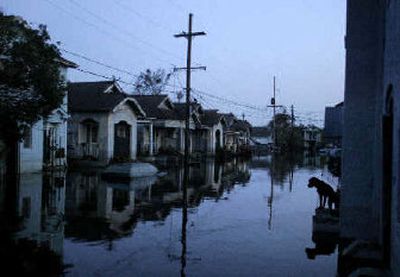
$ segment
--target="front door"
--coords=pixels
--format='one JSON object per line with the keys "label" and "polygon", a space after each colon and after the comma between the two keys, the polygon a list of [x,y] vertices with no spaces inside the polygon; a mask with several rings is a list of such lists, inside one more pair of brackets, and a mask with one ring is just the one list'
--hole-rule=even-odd
{"label": "front door", "polygon": [[117,158],[130,159],[131,155],[130,151],[131,135],[131,126],[124,121],[119,122],[121,123],[115,124],[114,133],[114,158]]}

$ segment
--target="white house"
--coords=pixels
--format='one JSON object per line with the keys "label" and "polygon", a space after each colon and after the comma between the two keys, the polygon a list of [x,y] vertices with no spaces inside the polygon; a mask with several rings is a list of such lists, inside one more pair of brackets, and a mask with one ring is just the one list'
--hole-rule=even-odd
{"label": "white house", "polygon": [[[67,100],[68,98],[68,92],[65,92],[63,103],[47,117],[38,121],[25,131],[23,139],[19,145],[19,169],[20,173],[29,173],[41,171],[43,168],[48,169],[52,169],[60,167],[65,167],[67,163],[66,151],[67,143],[67,130],[68,108]],[[61,58],[59,62],[61,66],[60,73],[63,76],[64,80],[68,80],[67,75],[67,69],[77,67],[77,65],[67,60]]]}
{"label": "white house", "polygon": [[145,117],[146,114],[136,100],[123,92],[117,82],[113,81],[102,81],[98,82],[91,82],[69,83],[68,105],[71,117],[70,116],[68,127],[68,155],[71,160],[80,161],[84,160],[99,165],[106,165],[112,160],[135,160],[137,152],[137,124],[138,118]]}
{"label": "white house", "polygon": [[216,151],[223,148],[224,142],[223,129],[225,125],[225,120],[223,115],[217,112],[219,110],[204,110],[200,118],[202,126],[202,128],[206,130],[205,134],[206,142],[206,149],[207,153],[212,155],[216,153]]}

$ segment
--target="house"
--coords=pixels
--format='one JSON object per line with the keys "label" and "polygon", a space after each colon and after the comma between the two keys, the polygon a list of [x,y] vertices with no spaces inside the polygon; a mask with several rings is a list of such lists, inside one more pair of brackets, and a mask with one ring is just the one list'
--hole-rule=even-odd
{"label": "house", "polygon": [[[200,139],[204,138],[204,130],[201,129],[201,121],[200,117],[203,112],[201,105],[193,101],[190,105],[190,120],[189,124],[190,130],[189,145],[189,153],[193,153],[193,151],[199,151],[199,145],[195,143]],[[182,133],[181,148],[181,153],[184,153],[185,143],[185,130],[186,108],[186,103],[174,103],[175,110],[176,114],[176,119],[180,121],[183,128],[181,129]]]}
{"label": "house", "polygon": [[239,120],[231,113],[227,114],[223,114],[226,120],[226,127],[224,131],[225,143],[225,149],[234,153],[238,153],[245,148],[249,146],[250,142],[251,125],[248,121],[244,120]]}
{"label": "house", "polygon": [[336,145],[340,147],[342,142],[343,122],[343,112],[344,102],[341,102],[336,105],[332,107],[326,107],[325,110],[324,128],[323,133],[323,139],[326,144]]}
{"label": "house", "polygon": [[304,143],[303,148],[309,150],[316,150],[316,147],[321,143],[322,139],[322,134],[321,129],[313,125],[309,125],[302,129],[303,143]]}
{"label": "house", "polygon": [[252,127],[251,130],[251,139],[255,144],[262,145],[266,145],[264,146],[270,145],[273,143],[271,130],[267,127]]}
{"label": "house", "polygon": [[222,149],[224,144],[223,137],[223,129],[225,124],[225,120],[223,115],[217,112],[219,110],[204,110],[200,118],[202,129],[205,130],[204,140],[205,144],[205,151],[209,154],[213,155],[220,149]]}
{"label": "house", "polygon": [[82,82],[69,84],[68,105],[70,114],[70,118],[68,122],[68,151],[69,159],[77,161],[85,161],[91,164],[100,166],[108,164],[111,160],[135,160],[137,152],[137,120],[146,116],[145,112],[134,98],[124,93],[116,81],[99,81],[97,82]]}
{"label": "house", "polygon": [[400,276],[400,161],[399,157],[400,141],[400,61],[399,57],[400,41],[399,37],[400,23],[400,1],[347,0],[346,68],[346,74],[343,121],[342,158],[342,176],[340,214],[340,229],[341,243],[339,257],[339,274],[345,275],[362,267],[382,267],[388,276]]}
{"label": "house", "polygon": [[[49,115],[49,116],[38,121],[29,128],[25,130],[22,141],[19,144],[19,169],[20,173],[25,173],[38,172],[44,169],[64,168],[67,164],[67,158],[66,154],[67,142],[67,131],[68,109],[67,98],[68,100],[68,93],[66,91],[62,104]],[[77,65],[65,59],[60,58],[60,74],[63,76],[64,80],[68,80],[67,73],[68,68],[76,68]]]}
{"label": "house", "polygon": [[168,96],[159,94],[161,95],[133,95],[133,97],[143,109],[146,114],[146,118],[138,121],[138,154],[142,156],[152,156],[161,152],[165,149],[173,148],[175,150],[181,150],[181,129],[183,128],[181,120],[178,120],[174,109],[174,105]]}

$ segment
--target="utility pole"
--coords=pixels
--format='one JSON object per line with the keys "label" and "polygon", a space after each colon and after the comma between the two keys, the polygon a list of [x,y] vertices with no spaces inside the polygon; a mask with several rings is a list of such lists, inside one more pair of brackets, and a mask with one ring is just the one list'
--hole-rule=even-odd
{"label": "utility pole", "polygon": [[267,106],[273,108],[273,130],[272,134],[273,136],[273,140],[274,150],[275,150],[278,144],[277,132],[276,127],[276,108],[278,107],[282,107],[282,105],[277,105],[276,102],[276,78],[274,75],[273,80],[273,96],[271,99],[271,105]]}
{"label": "utility pole", "polygon": [[181,276],[186,276],[185,270],[186,266],[186,257],[187,253],[186,238],[186,230],[188,218],[187,190],[189,179],[189,155],[190,133],[190,104],[191,82],[191,69],[201,69],[205,70],[205,67],[192,67],[191,64],[192,39],[197,36],[203,36],[207,34],[204,32],[192,32],[192,24],[193,14],[189,13],[189,17],[188,32],[183,32],[179,34],[173,35],[177,38],[183,37],[187,39],[188,43],[187,48],[187,63],[186,68],[175,68],[174,70],[186,70],[186,100],[185,133],[185,140],[184,163],[184,180],[182,198],[183,198],[182,219],[182,234],[181,241],[182,245],[181,256]]}
{"label": "utility pole", "polygon": [[190,116],[190,104],[191,82],[191,69],[201,69],[205,70],[207,67],[191,67],[192,39],[197,36],[203,36],[207,34],[204,32],[192,32],[192,26],[193,14],[190,12],[189,17],[188,32],[182,32],[179,34],[174,35],[175,38],[179,38],[183,37],[187,39],[188,43],[187,48],[187,63],[186,68],[176,68],[173,70],[179,70],[186,69],[186,110],[185,133],[185,162],[188,162],[189,156],[189,149],[190,137],[189,139],[190,134],[189,130]]}

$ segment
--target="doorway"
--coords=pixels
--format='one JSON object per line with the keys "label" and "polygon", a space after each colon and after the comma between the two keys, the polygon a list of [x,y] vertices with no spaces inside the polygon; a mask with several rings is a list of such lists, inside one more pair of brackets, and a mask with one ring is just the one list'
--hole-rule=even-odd
{"label": "doorway", "polygon": [[130,155],[131,133],[131,127],[126,121],[122,121],[117,124],[115,124],[114,133],[114,158],[122,159],[130,159]]}

